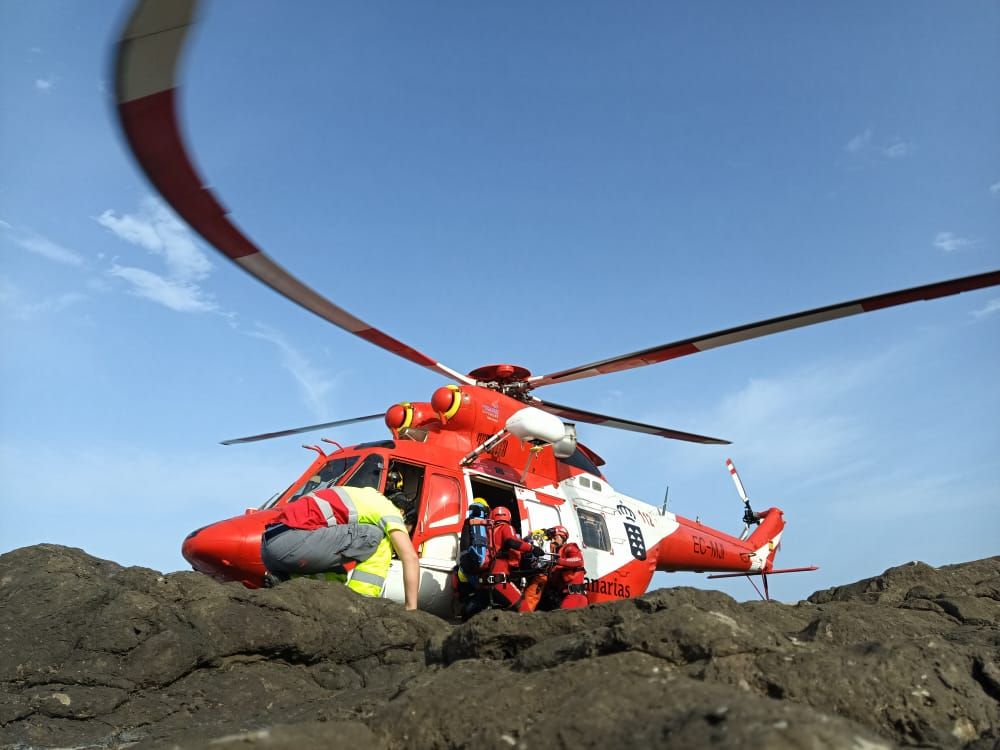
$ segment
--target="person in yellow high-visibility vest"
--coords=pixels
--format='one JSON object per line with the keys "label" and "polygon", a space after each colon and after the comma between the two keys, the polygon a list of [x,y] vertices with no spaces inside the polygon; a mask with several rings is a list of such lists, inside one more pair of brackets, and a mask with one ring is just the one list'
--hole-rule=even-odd
{"label": "person in yellow high-visibility vest", "polygon": [[[293,575],[315,575],[324,579],[347,582],[348,587],[360,594],[375,597],[381,594],[394,550],[403,567],[404,601],[406,609],[417,609],[419,586],[419,558],[410,538],[407,525],[415,514],[415,507],[399,508],[378,491],[368,487],[337,486],[311,492],[289,503],[273,524],[268,526],[262,537],[262,558],[268,571]],[[343,563],[357,561],[349,578]]]}

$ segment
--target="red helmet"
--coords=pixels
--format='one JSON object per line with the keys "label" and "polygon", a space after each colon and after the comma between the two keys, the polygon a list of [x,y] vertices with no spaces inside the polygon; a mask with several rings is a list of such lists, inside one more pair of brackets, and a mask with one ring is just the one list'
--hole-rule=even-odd
{"label": "red helmet", "polygon": [[490,519],[497,523],[510,523],[512,518],[510,510],[503,506],[499,506],[492,509],[490,513]]}
{"label": "red helmet", "polygon": [[582,552],[579,546],[574,543],[567,543],[562,546],[559,551],[559,556],[558,563],[561,567],[570,568],[583,568],[583,563]]}
{"label": "red helmet", "polygon": [[556,536],[562,536],[564,540],[569,539],[569,533],[565,526],[557,525],[547,530],[547,533],[550,538],[554,538]]}

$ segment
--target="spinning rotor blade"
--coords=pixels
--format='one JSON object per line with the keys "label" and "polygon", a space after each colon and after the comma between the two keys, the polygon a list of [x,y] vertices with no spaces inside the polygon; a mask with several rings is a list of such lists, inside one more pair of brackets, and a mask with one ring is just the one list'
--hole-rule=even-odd
{"label": "spinning rotor blade", "polygon": [[784,331],[921,300],[929,300],[1000,284],[1000,270],[984,273],[872,296],[773,318],[669,343],[545,375],[528,378],[529,386],[535,387],[574,380],[641,367],[727,345]]}
{"label": "spinning rotor blade", "polygon": [[544,402],[536,397],[531,397],[530,404],[566,419],[663,437],[672,439],[705,444],[730,444],[731,441],[642,423],[583,410],[550,402]]}
{"label": "spinning rotor blade", "polygon": [[732,477],[740,497],[744,503],[748,503],[749,499],[745,489],[734,465],[731,459],[727,458],[726,463],[727,468]]}
{"label": "spinning rotor blade", "polygon": [[232,445],[259,441],[313,431],[320,429],[342,426],[380,418],[384,416],[384,411],[376,414],[305,426],[297,428],[220,441],[222,445]]}
{"label": "spinning rotor blade", "polygon": [[463,383],[472,384],[472,379],[438,362],[359,319],[310,288],[277,264],[257,247],[228,219],[226,210],[206,187],[194,167],[182,138],[177,116],[177,68],[186,37],[194,19],[195,0],[139,0],[121,36],[115,63],[115,85],[120,125],[136,160],[156,189],[181,217],[211,245],[245,271],[294,302],[334,325],[396,355]]}

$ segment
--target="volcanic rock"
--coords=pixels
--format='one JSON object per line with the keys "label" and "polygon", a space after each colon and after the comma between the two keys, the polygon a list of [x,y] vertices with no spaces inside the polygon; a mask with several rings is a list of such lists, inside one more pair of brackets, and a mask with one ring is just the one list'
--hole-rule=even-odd
{"label": "volcanic rock", "polygon": [[857,583],[822,591],[795,605],[766,602],[738,603],[720,592],[683,588],[658,590],[637,599],[568,611],[523,615],[489,610],[458,626],[384,600],[361,598],[344,587],[303,578],[263,591],[219,583],[195,573],[167,574],[96,559],[77,549],[41,544],[0,555],[0,746],[7,748],[190,748],[251,745],[269,748],[495,748],[714,747],[877,748],[898,746],[988,748],[1000,747],[1000,557],[939,568],[913,562]]}

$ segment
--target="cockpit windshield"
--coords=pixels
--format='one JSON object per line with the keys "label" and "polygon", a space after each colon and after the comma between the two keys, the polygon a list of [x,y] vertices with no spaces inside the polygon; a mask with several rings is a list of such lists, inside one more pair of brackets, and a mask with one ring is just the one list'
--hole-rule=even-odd
{"label": "cockpit windshield", "polygon": [[[357,487],[371,487],[379,490],[384,466],[384,457],[378,454],[369,454],[358,466],[359,456],[350,456],[331,459],[305,481],[295,487],[287,502],[292,502],[313,491],[337,485],[341,483]],[[261,506],[262,510],[272,508],[281,497],[286,496],[286,491],[276,494]],[[354,470],[349,478],[343,479]]]}

